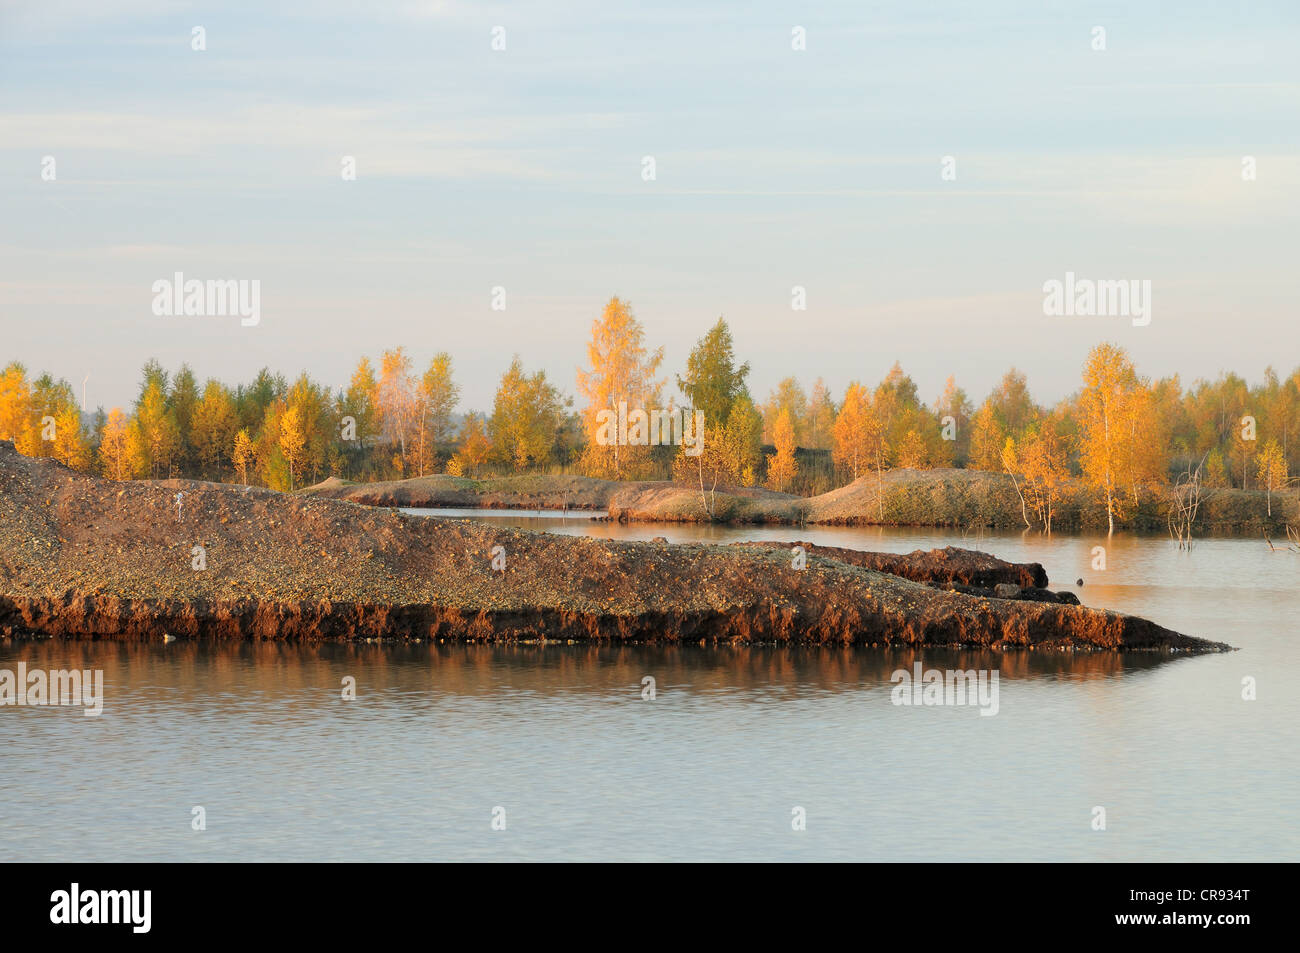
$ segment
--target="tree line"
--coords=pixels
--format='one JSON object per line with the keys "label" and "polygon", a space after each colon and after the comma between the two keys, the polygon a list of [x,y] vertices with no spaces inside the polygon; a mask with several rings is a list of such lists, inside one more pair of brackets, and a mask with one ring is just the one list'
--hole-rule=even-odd
{"label": "tree line", "polygon": [[[1140,375],[1123,349],[1103,342],[1087,355],[1078,390],[1050,407],[1033,400],[1025,375],[1013,367],[977,406],[950,376],[942,393],[928,403],[898,362],[874,388],[854,379],[837,399],[819,377],[807,391],[793,376],[784,379],[760,403],[749,389],[750,364],[738,360],[729,324],[721,318],[696,342],[674,384],[682,399],[666,394],[662,347],[652,349],[629,303],[614,297],[593,322],[585,363],[574,380],[580,407],[540,370],[528,372],[517,355],[500,378],[490,412],[457,414],[461,396],[450,354],[440,352],[420,368],[402,346],[360,359],[347,385],[333,390],[302,372],[294,381],[265,368],[249,383],[199,382],[188,365],[171,373],[154,360],[145,363],[135,404],[84,414],[69,383],[44,373],[33,379],[17,361],[0,370],[0,439],[13,439],[19,451],[115,479],[190,477],[290,490],[331,476],[366,481],[444,473],[469,477],[533,471],[570,472],[612,479],[674,479],[698,487],[706,499],[722,485],[759,486],[811,496],[858,479],[881,480],[888,469],[968,468],[1007,474],[1017,488],[1026,515],[1048,527],[1066,481],[1084,480],[1104,505],[1113,526],[1149,493],[1191,477],[1200,485],[1265,490],[1271,511],[1272,497],[1300,468],[1300,368],[1284,379],[1270,368],[1254,386],[1232,373],[1184,387],[1177,375],[1153,381]],[[620,404],[645,410],[699,410],[705,422],[704,453],[690,457],[679,448],[597,441],[597,415]]]}

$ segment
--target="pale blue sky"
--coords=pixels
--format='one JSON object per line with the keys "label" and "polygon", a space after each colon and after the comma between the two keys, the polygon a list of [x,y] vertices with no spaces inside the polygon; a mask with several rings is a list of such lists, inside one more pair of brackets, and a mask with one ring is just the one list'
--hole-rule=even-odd
{"label": "pale blue sky", "polygon": [[[1195,377],[1300,365],[1296,267],[1300,214],[1300,5],[1281,3],[663,3],[262,2],[192,3],[163,0],[0,0],[0,355],[87,385],[90,406],[129,403],[146,357],[235,382],[265,365],[343,385],[359,355],[403,343],[421,365],[438,349],[453,353],[467,408],[484,408],[515,350],[571,393],[591,322],[612,293],[629,298],[672,375],[719,314],[730,321],[757,398],[790,373],[807,386],[821,374],[838,394],[853,377],[875,383],[897,358],[932,399],[952,372],[977,400],[1015,363],[1041,400],[1073,391],[1087,348],[1105,338],[1129,348],[1144,374]],[[260,279],[262,324],[244,329],[236,318],[157,318],[150,312],[152,282],[182,270],[188,277]],[[1151,279],[1154,319],[1141,329],[1120,318],[1044,318],[1042,284],[1071,270],[1081,277]],[[791,286],[806,286],[809,310],[790,311]],[[1257,157],[1258,181],[1242,182],[1241,156]],[[340,179],[341,156],[356,156],[358,181]],[[958,180],[940,181],[942,156],[956,156]],[[656,157],[657,181],[641,181],[641,156]],[[490,290],[507,288],[507,311],[490,311]],[[793,26],[807,28],[807,51],[791,51]],[[44,155],[56,157],[57,181],[40,180]],[[207,51],[190,50],[194,25],[206,28]],[[1106,28],[1107,51],[1090,49],[1094,25]],[[506,27],[506,51],[489,48],[495,25]]]}

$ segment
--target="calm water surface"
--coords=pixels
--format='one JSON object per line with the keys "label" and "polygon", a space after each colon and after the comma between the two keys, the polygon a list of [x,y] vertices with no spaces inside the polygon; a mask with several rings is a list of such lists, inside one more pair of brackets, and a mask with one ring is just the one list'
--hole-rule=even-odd
{"label": "calm water surface", "polygon": [[[1269,552],[1261,540],[1204,540],[1188,555],[1161,538],[1011,535],[975,538],[937,530],[741,528],[610,524],[575,518],[463,511],[496,524],[605,537],[686,540],[789,539],[902,552],[954,543],[1045,564],[1055,587],[1074,589],[1084,602],[1142,614],[1176,630],[1231,643],[1239,652],[1192,658],[804,649],[608,648],[560,645],[511,647],[336,645],[321,646],[0,642],[0,667],[103,668],[107,698],[101,718],[85,718],[78,709],[0,708],[0,850],[11,860],[865,859],[1293,860],[1300,856],[1297,665],[1300,555]],[[928,667],[1000,669],[1000,712],[991,718],[971,708],[896,707],[890,703],[890,674],[919,660]],[[1093,806],[1106,807],[1107,831],[1090,830]],[[191,831],[191,808],[206,808],[207,831]],[[1242,701],[1241,680],[1257,679],[1258,701]],[[357,700],[339,699],[344,677],[356,677]],[[655,676],[658,697],[642,701],[640,681]],[[1107,545],[1105,572],[1091,569],[1096,545]],[[791,809],[807,811],[807,830],[791,830]],[[506,831],[490,829],[495,807],[505,808]]]}

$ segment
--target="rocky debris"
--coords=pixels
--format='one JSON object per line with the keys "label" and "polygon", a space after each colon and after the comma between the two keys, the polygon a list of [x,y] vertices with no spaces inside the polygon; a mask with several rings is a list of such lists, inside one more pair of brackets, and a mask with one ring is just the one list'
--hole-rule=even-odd
{"label": "rocky debris", "polygon": [[992,589],[954,584],[944,585],[937,583],[927,583],[934,587],[960,592],[969,595],[981,597],[1054,603],[1069,605],[1081,605],[1079,598],[1069,591],[1053,591],[1045,588],[1016,586],[1012,584],[998,584]]}
{"label": "rocky debris", "polygon": [[807,555],[818,556],[924,583],[942,583],[992,589],[999,584],[1010,584],[1022,587],[1045,588],[1049,580],[1044,569],[1039,563],[1010,563],[986,553],[953,547],[901,554],[869,552],[802,542],[743,542],[732,544],[739,547],[764,547],[788,550],[795,546],[803,548]]}
{"label": "rocky debris", "polygon": [[[1087,607],[993,598],[937,588],[863,565],[884,554],[810,558],[806,569],[792,569],[788,553],[755,546],[663,545],[515,531],[473,521],[435,519],[331,500],[198,481],[114,482],[87,477],[48,460],[23,457],[0,441],[0,626],[64,637],[161,640],[164,636],[239,639],[397,638],[487,641],[580,640],[984,647],[988,648],[1219,651],[1228,647],[1182,635],[1141,618]],[[1002,562],[956,550],[938,558],[928,575],[962,586],[985,579],[983,566]],[[922,575],[923,553],[900,558],[902,570]],[[996,572],[1016,576],[988,581],[1033,585],[1005,563]],[[184,492],[184,508],[177,514],[175,493]]]}
{"label": "rocky debris", "polygon": [[953,547],[925,551],[917,550],[905,555],[854,550],[802,542],[745,542],[732,545],[789,550],[796,546],[803,548],[806,554],[823,557],[921,582],[931,587],[978,597],[1080,605],[1078,598],[1070,592],[1054,592],[1046,588],[1048,580],[1044,567],[1037,563],[1010,563],[986,553]]}

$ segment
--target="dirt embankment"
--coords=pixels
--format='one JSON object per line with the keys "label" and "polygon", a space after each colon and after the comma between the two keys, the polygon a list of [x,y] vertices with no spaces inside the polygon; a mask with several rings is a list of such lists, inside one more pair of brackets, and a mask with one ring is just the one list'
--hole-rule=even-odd
{"label": "dirt embankment", "polygon": [[173,636],[270,639],[399,638],[505,641],[540,639],[752,642],[1046,648],[1221,650],[1228,647],[1184,636],[1143,619],[1098,609],[977,596],[932,588],[905,578],[813,554],[804,569],[792,569],[788,553],[740,547],[619,542],[512,531],[469,521],[431,519],[345,502],[190,481],[112,483],[81,475],[48,460],[20,457],[8,442],[0,444],[0,627],[68,637],[138,639]]}
{"label": "dirt embankment", "polygon": [[[306,489],[301,493],[373,505],[408,507],[471,507],[517,509],[607,510],[611,519],[627,522],[698,522],[713,521],[734,523],[937,526],[1023,529],[1027,519],[1012,479],[1004,474],[958,469],[915,470],[897,469],[885,472],[879,482],[873,473],[820,496],[804,498],[759,488],[722,487],[702,495],[699,488],[665,481],[618,482],[573,476],[528,475],[472,481],[443,475],[371,484],[349,484],[333,479]],[[1273,493],[1271,517],[1264,491],[1207,488],[1197,522],[1197,535],[1214,533],[1284,536],[1286,524],[1300,524],[1300,496],[1293,490]],[[1080,481],[1069,481],[1054,515],[1053,527],[1062,530],[1106,529],[1105,510]],[[1149,492],[1122,525],[1129,529],[1164,531],[1168,525],[1163,503]],[[1029,511],[1029,521],[1038,528],[1038,519]]]}
{"label": "dirt embankment", "polygon": [[[476,480],[440,474],[395,481],[352,483],[333,478],[300,490],[300,495],[342,500],[372,506],[424,508],[482,508],[487,509],[609,511],[614,519],[645,519],[657,521],[695,521],[703,518],[698,491],[667,481],[614,481],[571,475],[529,474]],[[732,487],[716,496],[727,505],[750,501],[770,505],[786,503],[800,498],[759,488]]]}
{"label": "dirt embankment", "polygon": [[440,474],[403,480],[368,483],[352,483],[332,478],[301,490],[302,495],[343,500],[373,506],[426,508],[453,508],[606,510],[611,496],[621,488],[641,486],[578,476],[554,476],[538,474],[475,480]]}
{"label": "dirt embankment", "polygon": [[743,542],[732,545],[754,548],[778,548],[785,551],[798,546],[807,554],[833,559],[849,564],[902,577],[917,582],[991,589],[999,585],[1012,585],[1027,588],[1045,588],[1049,582],[1046,572],[1040,563],[1009,563],[987,553],[951,547],[927,551],[917,550],[907,554],[869,552],[821,545],[805,542]]}

